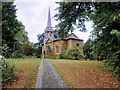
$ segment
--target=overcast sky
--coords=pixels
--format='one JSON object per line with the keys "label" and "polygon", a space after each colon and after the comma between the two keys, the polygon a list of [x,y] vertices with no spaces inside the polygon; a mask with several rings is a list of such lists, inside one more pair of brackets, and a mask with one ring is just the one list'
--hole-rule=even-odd
{"label": "overcast sky", "polygon": [[[50,6],[51,16],[52,19],[51,22],[53,28],[58,22],[52,17],[57,13],[59,12],[57,10],[53,10],[55,9],[60,5],[56,4],[54,0],[33,0],[35,1],[31,0],[15,0],[15,3],[17,11],[17,19],[23,23],[24,26],[25,24],[25,31],[29,32],[28,33],[29,41],[32,42],[36,43],[38,42],[37,37],[38,34],[42,34],[44,31],[47,25],[48,13],[49,6]],[[90,33],[92,29],[92,27],[91,22],[87,22],[89,23],[86,23],[86,27],[88,31],[89,32],[84,33],[79,31],[80,30],[76,30],[72,33],[75,33],[79,38],[84,40],[84,44],[86,42],[89,37]],[[60,0],[56,0],[58,1]]]}

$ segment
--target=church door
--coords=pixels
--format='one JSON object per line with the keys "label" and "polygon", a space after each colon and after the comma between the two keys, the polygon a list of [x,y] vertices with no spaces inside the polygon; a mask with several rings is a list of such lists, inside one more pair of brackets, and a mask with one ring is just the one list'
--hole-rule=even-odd
{"label": "church door", "polygon": [[44,52],[44,59],[45,57],[45,50]]}

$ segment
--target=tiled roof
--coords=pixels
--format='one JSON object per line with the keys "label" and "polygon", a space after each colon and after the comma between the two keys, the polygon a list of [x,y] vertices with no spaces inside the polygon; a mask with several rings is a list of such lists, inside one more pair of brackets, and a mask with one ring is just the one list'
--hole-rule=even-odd
{"label": "tiled roof", "polygon": [[67,40],[70,39],[74,39],[83,41],[81,38],[80,40],[77,36],[76,38],[72,36],[69,37],[65,39]]}
{"label": "tiled roof", "polygon": [[70,34],[69,33],[68,37],[64,38],[67,40],[72,39],[83,41],[83,40],[78,38],[74,33]]}

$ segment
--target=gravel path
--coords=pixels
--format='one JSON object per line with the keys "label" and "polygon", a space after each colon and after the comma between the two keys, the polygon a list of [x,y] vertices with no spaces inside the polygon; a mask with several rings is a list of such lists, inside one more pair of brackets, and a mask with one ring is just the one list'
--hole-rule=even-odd
{"label": "gravel path", "polygon": [[44,59],[42,59],[41,62],[39,71],[36,84],[36,88],[67,88],[63,82],[60,78],[59,76],[52,65],[48,60]]}

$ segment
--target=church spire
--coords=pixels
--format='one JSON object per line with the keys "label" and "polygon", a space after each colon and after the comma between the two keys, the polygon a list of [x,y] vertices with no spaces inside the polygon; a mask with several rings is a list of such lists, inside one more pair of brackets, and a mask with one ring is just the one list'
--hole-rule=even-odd
{"label": "church spire", "polygon": [[49,6],[48,18],[47,27],[52,27],[51,24],[51,19],[50,12],[50,8]]}
{"label": "church spire", "polygon": [[50,8],[49,6],[48,17],[47,26],[45,30],[45,37],[49,37],[54,38],[54,34],[53,27],[51,25],[51,19],[50,12]]}

